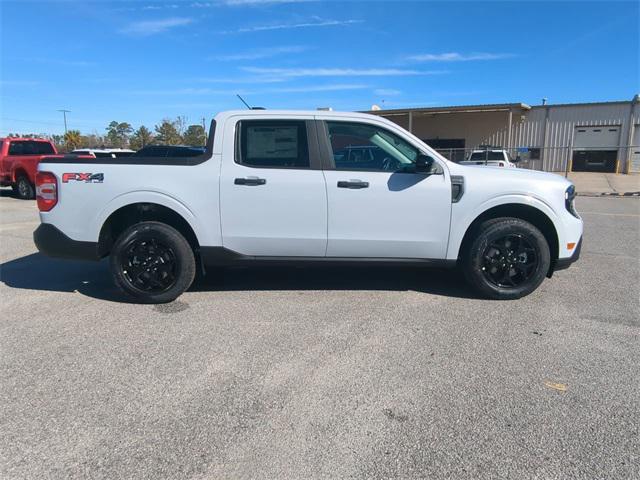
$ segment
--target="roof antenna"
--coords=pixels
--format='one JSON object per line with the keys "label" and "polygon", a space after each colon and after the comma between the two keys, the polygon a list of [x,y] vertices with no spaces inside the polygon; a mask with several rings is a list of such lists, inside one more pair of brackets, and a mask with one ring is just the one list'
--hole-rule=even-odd
{"label": "roof antenna", "polygon": [[253,108],[238,94],[235,95],[240,99],[240,100],[247,108],[251,110]]}

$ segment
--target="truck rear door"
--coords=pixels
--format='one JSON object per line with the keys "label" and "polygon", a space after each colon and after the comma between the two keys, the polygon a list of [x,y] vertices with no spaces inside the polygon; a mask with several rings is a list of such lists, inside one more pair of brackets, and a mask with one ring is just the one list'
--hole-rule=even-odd
{"label": "truck rear door", "polygon": [[322,257],[326,254],[327,236],[327,195],[324,177],[320,164],[315,126],[311,117],[289,117],[283,119],[275,116],[271,119],[231,118],[225,126],[220,185],[221,223],[223,246],[238,253],[255,256],[288,256]]}

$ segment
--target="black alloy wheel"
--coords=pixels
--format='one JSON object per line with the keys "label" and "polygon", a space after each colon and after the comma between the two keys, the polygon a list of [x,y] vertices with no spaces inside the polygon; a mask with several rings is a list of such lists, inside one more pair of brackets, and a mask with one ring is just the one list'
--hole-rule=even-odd
{"label": "black alloy wheel", "polygon": [[176,257],[174,251],[169,247],[159,242],[154,238],[147,240],[132,240],[125,248],[125,252],[121,259],[121,267],[124,277],[132,287],[146,293],[161,293],[170,289],[176,283]]}
{"label": "black alloy wheel", "polygon": [[460,259],[460,265],[469,284],[486,298],[503,300],[518,299],[531,293],[541,284],[551,267],[551,251],[548,241],[536,226],[520,218],[502,217],[485,221],[476,227],[471,234],[472,236],[464,246]]}
{"label": "black alloy wheel", "polygon": [[486,248],[483,254],[483,265],[482,270],[486,278],[495,285],[502,288],[516,288],[527,282],[535,272],[538,264],[539,256],[536,249],[526,237],[520,234],[511,234],[499,238],[491,242]]}
{"label": "black alloy wheel", "polygon": [[115,283],[128,295],[143,303],[166,303],[174,300],[190,287],[195,277],[195,257],[193,248],[181,233],[170,225],[154,221],[144,221],[131,226],[119,235],[110,253],[110,266]]}

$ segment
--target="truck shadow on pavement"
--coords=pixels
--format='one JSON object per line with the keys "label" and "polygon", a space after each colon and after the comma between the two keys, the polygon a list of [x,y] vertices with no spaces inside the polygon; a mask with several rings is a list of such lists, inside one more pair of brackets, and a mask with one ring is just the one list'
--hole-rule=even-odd
{"label": "truck shadow on pavement", "polygon": [[0,197],[18,198],[17,194],[14,192],[12,188],[0,188]]}
{"label": "truck shadow on pavement", "polygon": [[[412,267],[382,267],[378,266],[346,267],[317,266],[312,268],[292,267],[248,267],[224,268],[211,271],[207,276],[197,278],[189,291],[203,292],[210,291],[301,291],[312,290],[355,291],[410,291],[461,298],[479,298],[466,284],[461,274],[454,270],[441,270]],[[35,253],[0,264],[0,281],[10,288],[59,292],[76,292],[96,299],[118,302],[132,302],[112,282],[107,261],[91,262],[52,259]]]}
{"label": "truck shadow on pavement", "polygon": [[60,292],[77,292],[90,297],[110,301],[127,302],[126,297],[112,284],[107,261],[90,262],[55,259],[50,258],[38,253],[35,253],[0,264],[0,282],[11,288]]}

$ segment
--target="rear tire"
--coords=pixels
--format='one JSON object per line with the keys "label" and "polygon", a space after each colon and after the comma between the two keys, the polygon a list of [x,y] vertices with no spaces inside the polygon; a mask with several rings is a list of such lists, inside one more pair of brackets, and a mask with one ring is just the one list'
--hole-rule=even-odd
{"label": "rear tire", "polygon": [[16,178],[16,182],[13,188],[14,192],[20,199],[27,200],[35,198],[35,189],[29,180],[27,176],[21,174]]}
{"label": "rear tire", "polygon": [[502,300],[518,299],[531,293],[542,283],[550,267],[550,248],[543,234],[533,225],[521,219],[506,217],[486,221],[480,225],[474,238],[462,256],[462,269],[467,280],[479,293],[488,298]]}
{"label": "rear tire", "polygon": [[174,300],[190,287],[194,279],[196,267],[193,249],[184,237],[173,227],[159,222],[149,221],[135,224],[124,231],[115,242],[110,257],[110,267],[116,285],[127,294],[141,303],[166,303]]}

